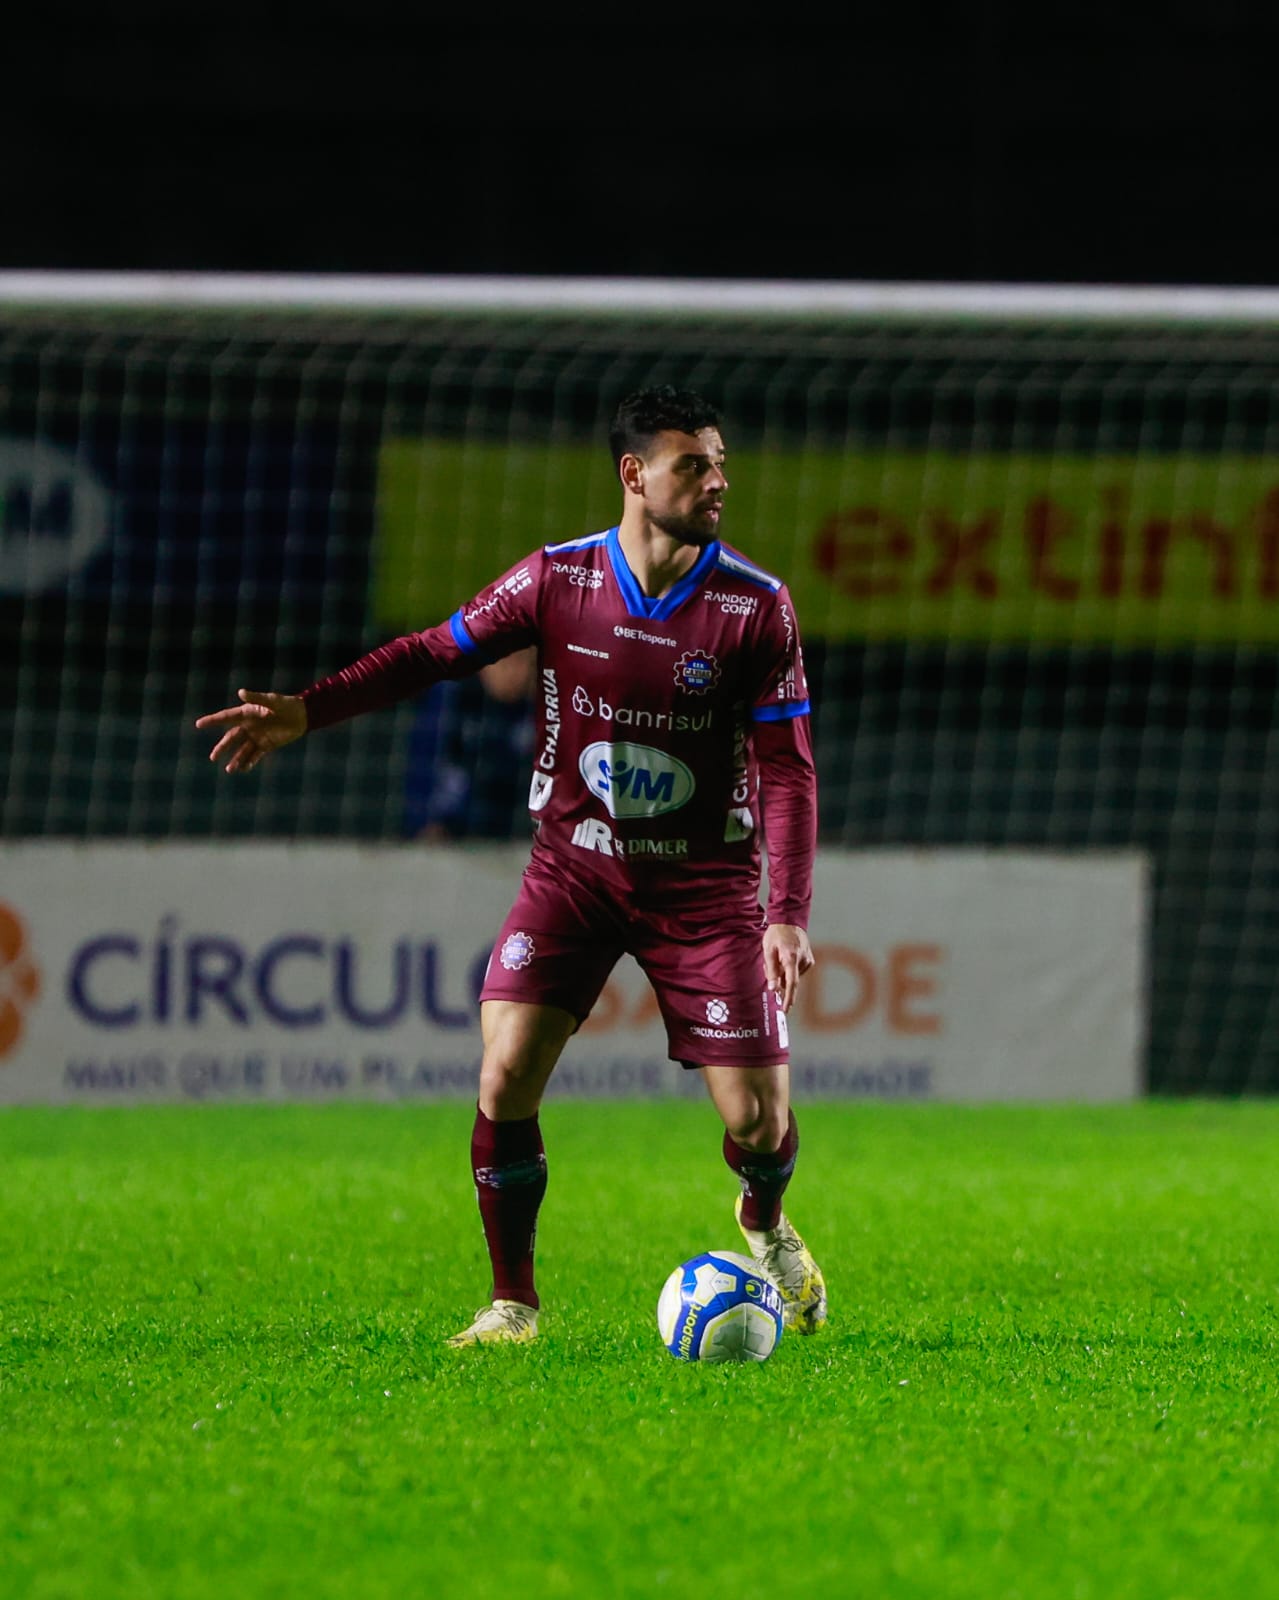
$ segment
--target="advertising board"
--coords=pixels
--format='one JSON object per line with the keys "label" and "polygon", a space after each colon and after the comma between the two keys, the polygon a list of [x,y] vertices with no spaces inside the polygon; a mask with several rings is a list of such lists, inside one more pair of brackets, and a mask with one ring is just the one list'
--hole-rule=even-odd
{"label": "advertising board", "polygon": [[[723,538],[788,582],[806,636],[827,638],[1149,646],[1241,642],[1279,644],[1279,468],[1272,457],[1235,455],[1090,455],[873,450],[736,451],[730,447]],[[621,496],[607,453],[596,448],[401,438],[383,444],[379,470],[375,603],[380,625],[401,632],[431,626],[533,548],[611,525]]]}
{"label": "advertising board", "polygon": [[[68,843],[49,841],[0,846],[0,1103],[471,1098],[476,1093],[480,1045],[477,997],[492,940],[514,894],[524,848],[426,849],[416,846]],[[796,1098],[1116,1101],[1139,1093],[1145,1022],[1146,880],[1140,856],[957,851],[822,853],[812,936],[818,960],[791,1015],[792,1074]],[[664,1033],[648,981],[626,957],[551,1080],[553,1094],[624,1098],[700,1092],[696,1077],[667,1059]]]}

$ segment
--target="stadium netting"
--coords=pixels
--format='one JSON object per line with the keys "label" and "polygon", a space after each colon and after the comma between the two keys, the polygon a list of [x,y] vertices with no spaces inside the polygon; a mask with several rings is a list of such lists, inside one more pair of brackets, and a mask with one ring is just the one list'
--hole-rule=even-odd
{"label": "stadium netting", "polygon": [[700,389],[722,406],[732,486],[723,535],[793,584],[813,680],[823,839],[829,845],[1141,848],[1154,863],[1149,1084],[1158,1091],[1240,1093],[1278,1089],[1279,729],[1279,315],[1269,302],[980,291],[779,293],[612,285],[591,297],[568,285],[423,289],[243,286],[238,293],[129,284],[123,294],[53,279],[0,283],[0,743],[5,837],[403,837],[413,706],[331,731],[242,783],[220,782],[191,723],[242,685],[296,689],[393,633],[435,622],[526,548],[607,525],[617,511],[604,434],[617,399],[636,386],[667,381]]}

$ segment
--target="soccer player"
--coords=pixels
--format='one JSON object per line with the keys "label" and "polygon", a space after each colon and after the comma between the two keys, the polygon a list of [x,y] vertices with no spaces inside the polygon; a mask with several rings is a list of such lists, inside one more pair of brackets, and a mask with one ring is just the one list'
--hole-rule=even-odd
{"label": "soccer player", "polygon": [[[622,401],[609,434],[624,502],[618,526],[537,550],[436,627],[392,641],[297,695],[238,691],[241,704],[201,717],[196,726],[219,733],[210,758],[242,773],[302,735],[462,675],[530,644],[538,650],[538,720],[529,804],[536,836],[514,905],[498,935],[481,992],[482,1064],[471,1152],[477,1198],[493,1274],[492,1299],[450,1344],[524,1343],[536,1337],[539,1303],[534,1280],[535,1225],[548,1178],[538,1108],[558,1058],[624,952],[634,955],[655,988],[673,1059],[700,1070],[724,1125],[723,1155],[740,1183],[737,1218],[752,1257],[782,1292],[786,1326],[811,1334],[826,1321],[823,1274],[781,1207],[798,1151],[797,1123],[789,1104],[787,1013],[813,957],[807,933],[817,813],[808,698],[796,619],[787,588],[717,538],[727,479],[717,412],[694,392],[664,388],[641,390]],[[767,914],[760,908],[761,826],[770,869]]]}

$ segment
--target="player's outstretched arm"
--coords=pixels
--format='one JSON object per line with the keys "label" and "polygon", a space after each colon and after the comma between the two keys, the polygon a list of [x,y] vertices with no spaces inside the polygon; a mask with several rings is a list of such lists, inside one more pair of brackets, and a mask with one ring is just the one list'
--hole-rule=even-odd
{"label": "player's outstretched arm", "polygon": [[220,735],[209,755],[212,762],[224,761],[227,773],[250,771],[270,752],[298,740],[307,732],[308,718],[305,703],[300,696],[239,689],[237,693],[242,703],[198,718],[195,725],[198,729],[217,731]]}

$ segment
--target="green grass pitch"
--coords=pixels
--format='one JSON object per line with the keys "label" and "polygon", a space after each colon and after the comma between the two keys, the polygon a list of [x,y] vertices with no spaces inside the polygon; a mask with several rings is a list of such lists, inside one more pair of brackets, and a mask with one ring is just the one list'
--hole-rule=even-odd
{"label": "green grass pitch", "polygon": [[451,1352],[441,1343],[485,1297],[487,1281],[467,1162],[468,1107],[184,1108],[0,1113],[0,1597],[260,1597],[812,1596],[1192,1600],[1279,1595],[1279,1337],[1279,1104],[1161,1103],[1107,1109],[802,1106],[803,1154],[787,1205],[828,1272],[832,1321],[820,1339],[789,1337],[766,1365],[728,1368],[677,1364],[659,1346],[653,1311],[666,1272],[699,1248],[734,1245],[733,1188],[708,1106],[551,1103],[543,1114],[552,1171],[539,1244],[544,1336],[532,1347]]}

